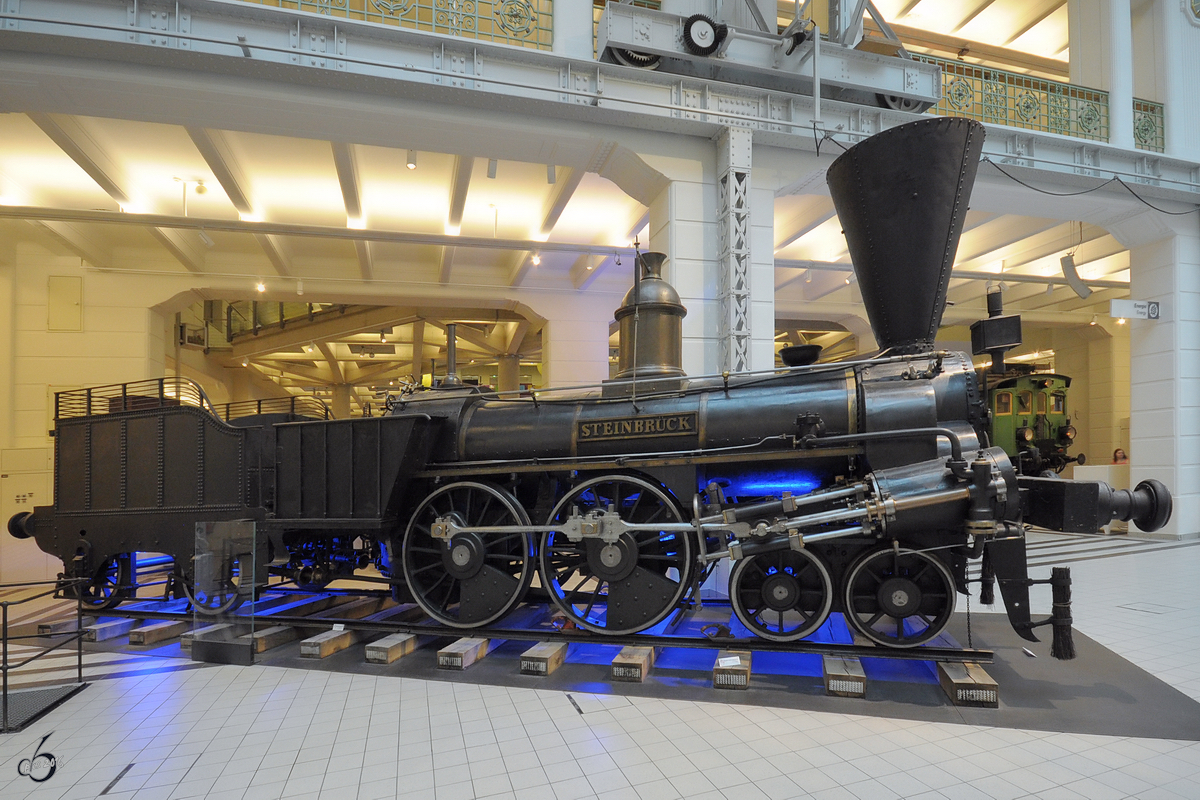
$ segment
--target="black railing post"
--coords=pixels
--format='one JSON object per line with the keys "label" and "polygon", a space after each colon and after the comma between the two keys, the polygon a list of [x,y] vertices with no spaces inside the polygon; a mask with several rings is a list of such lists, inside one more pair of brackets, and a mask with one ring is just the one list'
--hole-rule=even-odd
{"label": "black railing post", "polygon": [[86,409],[85,416],[91,416],[92,412],[92,389],[88,388],[86,391]]}
{"label": "black railing post", "polygon": [[83,640],[82,589],[77,592],[77,625],[76,629],[77,651],[77,682],[82,683],[83,652],[82,645]]}
{"label": "black railing post", "polygon": [[9,663],[8,648],[8,602],[0,602],[0,610],[2,610],[2,634],[2,651],[0,668],[3,674],[2,699],[2,728],[3,732],[8,732],[9,725],[8,682]]}

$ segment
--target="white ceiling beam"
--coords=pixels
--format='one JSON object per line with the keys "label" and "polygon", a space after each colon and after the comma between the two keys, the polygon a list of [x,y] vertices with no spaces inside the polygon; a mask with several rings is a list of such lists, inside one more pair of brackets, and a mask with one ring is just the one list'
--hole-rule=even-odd
{"label": "white ceiling beam", "polygon": [[233,355],[240,358],[299,347],[319,341],[329,341],[356,333],[370,332],[409,323],[419,318],[413,308],[381,307],[352,313],[333,315],[310,323],[290,325],[282,330],[276,328],[270,331],[264,331],[257,336],[241,337],[233,343]]}
{"label": "white ceiling beam", "polygon": [[504,355],[514,355],[518,354],[529,330],[530,324],[528,320],[520,320],[511,324],[507,343],[504,349]]}
{"label": "white ceiling beam", "polygon": [[559,242],[485,237],[468,237],[397,231],[347,229],[343,227],[275,222],[262,222],[216,218],[184,217],[154,214],[130,214],[114,212],[40,207],[0,205],[0,218],[117,224],[145,226],[150,225],[179,230],[201,230],[238,233],[263,233],[280,236],[352,241],[360,239],[365,241],[425,245],[437,245],[492,250],[587,253],[633,257],[635,250],[631,247],[586,243]]}
{"label": "white ceiling beam", "polygon": [[355,240],[354,244],[362,280],[369,282],[374,279],[374,268],[373,251],[372,242],[360,240]]}
{"label": "white ceiling beam", "polygon": [[[123,209],[131,204],[132,200],[125,185],[125,176],[122,169],[117,165],[74,117],[66,115],[31,112],[28,116],[39,128]],[[202,272],[204,265],[204,251],[189,241],[179,230],[158,228],[151,226],[150,232],[184,267],[193,272]]]}
{"label": "white ceiling beam", "polygon": [[531,250],[518,250],[513,254],[508,271],[509,279],[507,284],[511,287],[519,287],[532,267]]}
{"label": "white ceiling beam", "polygon": [[447,225],[456,231],[461,225],[466,201],[473,171],[475,157],[459,155],[455,157],[452,179]]}
{"label": "white ceiling beam", "polygon": [[[498,355],[504,352],[501,348],[489,342],[484,334],[472,327],[460,324],[456,328],[457,339],[464,341],[491,355]],[[446,332],[448,323],[439,320],[426,318],[426,323]]]}
{"label": "white ceiling beam", "polygon": [[775,244],[776,251],[786,248],[821,225],[834,217],[836,212],[831,198],[822,196],[812,196],[787,220],[783,222],[775,229],[782,234]]}
{"label": "white ceiling beam", "polygon": [[582,168],[566,168],[567,173],[565,180],[560,171],[545,208],[543,220],[539,231],[543,236],[548,235],[552,232],[558,220],[580,184],[585,173]]}
{"label": "white ceiling beam", "polygon": [[440,255],[439,276],[439,282],[444,284],[449,283],[456,248],[452,246],[442,246]]}
{"label": "white ceiling beam", "polygon": [[[254,208],[247,191],[247,180],[223,132],[219,130],[190,126],[186,129],[193,143],[240,216],[255,217]],[[278,275],[288,277],[293,273],[279,236],[263,233],[254,235],[256,240]]]}
{"label": "white ceiling beam", "polygon": [[909,0],[892,16],[897,20],[902,19],[913,11],[923,0]]}
{"label": "white ceiling beam", "polygon": [[1017,4],[1021,7],[1032,12],[1019,24],[1015,32],[1004,42],[1004,46],[1008,46],[1042,22],[1066,4],[1067,0],[1047,0],[1040,8],[1035,5],[1031,7],[1025,3]]}
{"label": "white ceiling beam", "polygon": [[97,242],[83,230],[80,226],[68,223],[50,221],[30,222],[46,231],[83,260],[98,268],[106,268],[112,266],[112,255],[110,250]]}
{"label": "white ceiling beam", "polygon": [[575,289],[581,291],[589,287],[599,275],[610,260],[604,256],[596,256],[588,254],[584,254],[577,257],[569,271],[569,275]]}
{"label": "white ceiling beam", "polygon": [[356,157],[353,144],[338,142],[331,142],[332,153],[348,220],[364,220],[364,214],[361,197],[361,187]]}
{"label": "white ceiling beam", "polygon": [[340,384],[344,382],[344,379],[339,360],[335,356],[330,346],[326,343],[322,341],[316,341],[315,345],[324,357],[329,367],[335,384]]}
{"label": "white ceiling beam", "polygon": [[[997,260],[994,254],[1062,227],[1064,223],[1058,220],[1033,219],[1006,215],[988,221],[964,232],[956,257],[956,266],[967,269],[975,269]],[[1059,231],[1043,239],[1056,237],[1062,233]]]}
{"label": "white ceiling beam", "polygon": [[956,33],[972,21],[993,4],[996,0],[979,0],[959,21],[952,30],[952,33]]}

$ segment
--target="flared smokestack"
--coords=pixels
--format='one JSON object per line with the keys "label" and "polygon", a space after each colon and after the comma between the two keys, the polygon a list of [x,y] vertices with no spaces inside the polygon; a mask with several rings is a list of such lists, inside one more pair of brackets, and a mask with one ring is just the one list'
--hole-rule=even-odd
{"label": "flared smokestack", "polygon": [[984,125],[964,118],[930,118],[883,131],[848,149],[827,171],[827,180],[848,246],[871,326],[880,348],[904,353],[931,349],[944,311],[948,284],[982,150]]}

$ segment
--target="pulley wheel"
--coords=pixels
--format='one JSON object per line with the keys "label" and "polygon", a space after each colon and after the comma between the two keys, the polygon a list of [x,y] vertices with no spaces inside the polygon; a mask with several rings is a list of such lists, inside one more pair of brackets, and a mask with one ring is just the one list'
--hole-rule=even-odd
{"label": "pulley wheel", "polygon": [[899,648],[911,647],[927,642],[937,636],[947,625],[954,610],[955,598],[954,581],[947,567],[934,555],[905,549],[884,548],[868,552],[855,561],[847,571],[844,588],[845,621],[861,634],[881,645]]}
{"label": "pulley wheel", "polygon": [[[477,482],[458,482],[441,487],[426,497],[413,513],[404,535],[402,558],[404,576],[414,599],[425,612],[442,624],[462,628],[482,627],[499,620],[519,603],[531,581],[535,570],[531,536],[526,532],[488,533],[471,531],[470,527],[529,526],[528,516],[514,497],[494,485]],[[447,518],[465,530],[448,541],[432,537],[432,524],[440,518]]]}
{"label": "pulley wheel", "polygon": [[[612,544],[595,537],[572,543],[564,534],[544,533],[540,550],[541,581],[554,602],[577,626],[601,633],[623,635],[643,630],[660,622],[675,608],[686,591],[694,552],[690,533],[649,530],[623,533]],[[581,514],[613,508],[626,523],[679,523],[684,521],[676,503],[661,486],[634,476],[601,476],[578,485],[559,501],[550,515],[548,525],[562,524],[576,508]]]}
{"label": "pulley wheel", "polygon": [[811,551],[784,549],[743,558],[738,561],[730,576],[729,595],[735,613],[745,626],[760,637],[776,641],[791,641],[801,639],[815,632],[827,619],[832,604],[833,592],[832,580],[826,567]]}

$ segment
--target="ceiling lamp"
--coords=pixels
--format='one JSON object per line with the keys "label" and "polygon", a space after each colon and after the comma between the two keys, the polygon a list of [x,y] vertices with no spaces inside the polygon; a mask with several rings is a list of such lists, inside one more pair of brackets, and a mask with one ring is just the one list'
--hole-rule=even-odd
{"label": "ceiling lamp", "polygon": [[1122,325],[1126,324],[1126,319],[1124,318],[1119,318],[1118,317],[1117,322],[1118,325]]}
{"label": "ceiling lamp", "polygon": [[387,342],[386,335],[386,331],[381,329],[380,334],[380,341],[381,343],[385,343]]}
{"label": "ceiling lamp", "polygon": [[531,259],[532,264],[535,266],[539,266],[541,262],[540,254],[534,253]]}
{"label": "ceiling lamp", "polygon": [[1094,326],[1097,325],[1097,315],[1093,314],[1093,315],[1090,322],[1089,323],[1090,326]]}
{"label": "ceiling lamp", "polygon": [[494,158],[488,159],[487,177],[491,179],[495,179],[497,174],[498,161]]}
{"label": "ceiling lamp", "polygon": [[262,293],[266,292],[266,286],[264,281],[260,280],[256,283],[255,289],[256,287],[257,292]]}
{"label": "ceiling lamp", "polygon": [[407,158],[406,165],[409,170],[416,170],[416,151],[413,149],[407,149]]}

